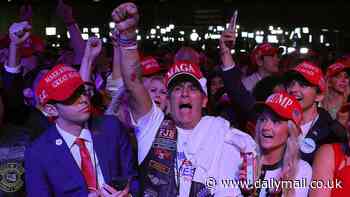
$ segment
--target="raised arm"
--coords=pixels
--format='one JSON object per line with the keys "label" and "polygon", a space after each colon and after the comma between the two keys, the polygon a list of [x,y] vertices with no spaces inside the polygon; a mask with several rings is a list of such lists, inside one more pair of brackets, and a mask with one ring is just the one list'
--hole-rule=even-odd
{"label": "raised arm", "polygon": [[100,53],[102,49],[102,43],[100,39],[96,37],[91,37],[87,42],[85,49],[84,55],[82,59],[80,70],[80,74],[84,82],[92,82],[91,79],[93,63],[96,58]]}
{"label": "raised arm", "polygon": [[140,63],[136,40],[136,29],[138,22],[139,17],[138,13],[137,8],[133,3],[125,3],[113,10],[112,15],[113,20],[116,22],[116,27],[118,31],[117,40],[119,47],[120,45],[121,63],[121,72],[125,85],[127,89],[130,94],[130,106],[132,114],[134,119],[137,120],[151,110],[152,102],[150,97],[142,82]]}
{"label": "raised arm", "polygon": [[221,67],[223,71],[223,75],[224,85],[232,103],[234,103],[237,108],[236,109],[239,114],[245,114],[245,119],[254,122],[256,115],[252,110],[255,103],[256,103],[255,99],[251,93],[245,88],[241,81],[241,74],[240,70],[236,66],[231,54],[230,49],[226,43],[232,43],[233,47],[235,43],[235,33],[232,31],[224,31],[221,36],[219,43],[220,47],[220,54],[222,63]]}
{"label": "raised arm", "polygon": [[11,42],[9,48],[9,57],[7,67],[14,70],[18,69],[19,67],[20,54],[18,52],[19,47],[29,38],[30,34],[31,27],[28,23],[27,21],[26,21],[18,23],[14,23],[10,26],[9,33],[10,38]]}
{"label": "raised arm", "polygon": [[74,51],[74,64],[80,64],[84,55],[84,51],[85,43],[81,35],[81,32],[77,23],[73,15],[73,10],[71,6],[64,3],[63,0],[58,0],[57,11],[57,15],[61,17],[63,20],[66,26],[70,36],[70,44]]}

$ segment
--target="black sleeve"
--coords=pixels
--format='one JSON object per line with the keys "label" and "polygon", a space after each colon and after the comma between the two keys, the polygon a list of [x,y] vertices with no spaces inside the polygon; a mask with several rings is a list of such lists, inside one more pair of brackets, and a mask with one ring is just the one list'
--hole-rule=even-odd
{"label": "black sleeve", "polygon": [[253,121],[254,122],[256,118],[256,114],[253,109],[254,105],[255,105],[256,101],[252,94],[248,91],[246,89],[242,83],[241,80],[241,73],[239,69],[240,68],[235,67],[231,69],[226,71],[222,71],[224,81],[224,85],[227,92],[229,96],[231,101],[238,109],[234,109],[241,115],[246,117],[244,118],[249,121]]}

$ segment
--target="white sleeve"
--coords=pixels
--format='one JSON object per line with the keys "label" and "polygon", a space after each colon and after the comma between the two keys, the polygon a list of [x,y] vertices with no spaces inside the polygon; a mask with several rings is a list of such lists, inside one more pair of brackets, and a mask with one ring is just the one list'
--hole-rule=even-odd
{"label": "white sleeve", "polygon": [[107,86],[106,88],[110,93],[112,97],[112,99],[105,112],[105,114],[110,115],[116,115],[117,110],[120,104],[120,97],[124,91],[125,90],[123,80],[121,79],[114,80],[110,79],[107,79]]}
{"label": "white sleeve", "polygon": [[216,180],[219,187],[215,190],[215,197],[234,197],[241,196],[241,192],[239,187],[235,184],[234,185],[234,181],[238,180],[238,176],[241,163],[242,163],[242,158],[241,160],[240,154],[237,148],[231,145],[225,143],[224,145],[222,154],[220,164],[218,171],[219,171],[219,175],[218,180]]}
{"label": "white sleeve", "polygon": [[156,104],[152,102],[152,107],[150,111],[142,117],[138,119],[137,124],[133,118],[132,114],[130,112],[131,120],[132,123],[135,127],[135,134],[137,139],[138,145],[138,161],[140,165],[147,155],[150,149],[155,138],[157,132],[164,118],[164,114],[161,110]]}
{"label": "white sleeve", "polygon": [[312,176],[312,169],[310,165],[306,162],[304,160],[300,160],[298,164],[298,171],[295,179],[300,181],[301,183],[304,178],[306,181],[306,185],[302,185],[302,187],[295,188],[295,196],[302,197],[306,197],[308,196],[309,186]]}

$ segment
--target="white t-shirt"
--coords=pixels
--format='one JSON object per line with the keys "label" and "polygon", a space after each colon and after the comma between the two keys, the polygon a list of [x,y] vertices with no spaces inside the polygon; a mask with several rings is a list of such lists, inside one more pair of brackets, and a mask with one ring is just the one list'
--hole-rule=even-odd
{"label": "white t-shirt", "polygon": [[[303,160],[299,160],[298,165],[298,167],[295,180],[299,181],[301,184],[303,181],[307,184],[305,186],[297,188],[294,188],[295,194],[294,192],[294,196],[299,197],[307,197],[308,195],[308,187],[311,180],[312,174],[312,169],[310,165],[306,162]],[[277,167],[277,168],[266,170],[265,176],[264,179],[266,180],[273,179],[277,179],[280,175],[281,171],[281,167]],[[259,195],[259,197],[266,197],[267,193],[266,188],[261,188]]]}
{"label": "white t-shirt", "polygon": [[[198,182],[205,184],[209,177],[215,178],[218,184],[213,188],[212,193],[216,196],[240,196],[241,194],[239,187],[233,187],[225,188],[220,184],[222,179],[229,179],[234,180],[238,179],[238,173],[241,162],[240,151],[245,152],[252,152],[256,150],[256,146],[255,142],[249,135],[238,130],[230,127],[229,122],[220,117],[204,116],[193,130],[185,130],[177,127],[178,132],[177,151],[177,169],[174,168],[176,175],[178,171],[180,175],[180,197],[185,197],[189,196],[192,180]],[[140,118],[137,122],[135,131],[138,143],[138,161],[140,165],[150,150],[158,130],[164,118],[164,113],[153,103],[152,109],[144,116]],[[191,173],[195,167],[195,174]]]}

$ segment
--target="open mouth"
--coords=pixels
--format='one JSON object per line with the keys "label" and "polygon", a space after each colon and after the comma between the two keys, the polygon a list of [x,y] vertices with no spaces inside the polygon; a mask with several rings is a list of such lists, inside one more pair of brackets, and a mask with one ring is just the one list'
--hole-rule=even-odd
{"label": "open mouth", "polygon": [[274,136],[270,133],[264,133],[263,131],[262,136],[262,137],[268,139],[272,139],[273,137]]}
{"label": "open mouth", "polygon": [[159,106],[160,105],[160,101],[156,100],[154,100],[154,103]]}
{"label": "open mouth", "polygon": [[182,109],[192,109],[192,105],[188,103],[184,103],[186,104],[180,104],[179,108]]}

